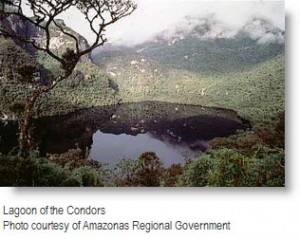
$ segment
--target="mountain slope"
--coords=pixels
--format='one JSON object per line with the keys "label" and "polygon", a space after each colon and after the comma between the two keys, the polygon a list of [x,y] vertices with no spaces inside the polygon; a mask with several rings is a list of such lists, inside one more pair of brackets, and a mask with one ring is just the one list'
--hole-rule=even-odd
{"label": "mountain slope", "polygon": [[[0,37],[0,117],[2,117],[2,112],[9,115],[11,106],[24,101],[26,97],[34,88],[36,84],[45,84],[49,83],[49,76],[57,74],[61,70],[59,63],[45,53],[38,52],[27,44],[17,41],[8,40]],[[114,104],[118,100],[115,87],[107,76],[91,62],[90,56],[86,55],[81,60],[71,76],[65,81],[60,83],[54,90],[40,98],[36,106],[37,116],[47,115],[62,114],[73,111],[77,109],[108,104]],[[8,29],[13,33],[29,37],[33,37],[43,45],[45,41],[45,37],[28,22],[23,22],[19,19],[4,19],[0,23],[2,27]],[[61,55],[68,48],[74,47],[74,42],[71,42],[69,38],[59,33],[57,27],[53,25],[50,29],[51,35],[50,47],[54,51]],[[36,81],[28,83],[22,81],[22,77],[18,73],[18,67],[25,67],[32,64],[36,69]],[[79,40],[81,49],[88,47],[87,40],[71,29],[66,26],[62,20],[57,20],[57,23],[67,31],[73,33]]]}
{"label": "mountain slope", "polygon": [[267,118],[284,109],[284,32],[274,26],[266,20],[254,18],[249,20],[243,27],[235,32],[210,19],[187,19],[194,22],[188,27],[178,27],[159,34],[153,39],[140,45],[131,47],[107,45],[93,55],[93,61],[106,70],[107,74],[118,84],[120,97],[125,102],[154,100],[186,104],[194,104],[206,106],[217,106],[235,109],[245,116],[257,119],[262,117]]}
{"label": "mountain slope", "polygon": [[93,59],[97,64],[106,66],[114,62],[119,62],[119,58],[123,57],[123,68],[128,62],[140,57],[156,63],[156,66],[181,70],[186,70],[201,74],[212,74],[233,72],[239,70],[246,70],[254,66],[270,59],[284,53],[284,32],[278,28],[274,27],[271,23],[264,19],[255,18],[250,20],[240,29],[234,31],[214,20],[211,16],[206,18],[188,18],[180,25],[157,34],[152,40],[136,46],[130,47],[121,47],[105,46],[98,54],[94,54]]}

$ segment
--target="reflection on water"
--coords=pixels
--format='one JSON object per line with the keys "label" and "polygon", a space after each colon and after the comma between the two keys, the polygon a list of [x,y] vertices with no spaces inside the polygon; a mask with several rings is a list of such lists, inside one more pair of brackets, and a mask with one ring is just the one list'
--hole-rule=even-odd
{"label": "reflection on water", "polygon": [[147,152],[155,152],[162,162],[167,166],[178,163],[183,163],[185,159],[190,158],[195,158],[196,153],[190,149],[187,145],[176,145],[164,140],[156,139],[151,133],[139,134],[135,136],[124,134],[117,135],[106,133],[102,133],[99,129],[93,136],[93,142],[90,153],[90,158],[112,165],[114,165],[122,159],[137,159],[142,153]]}
{"label": "reflection on water", "polygon": [[[155,102],[126,103],[114,106],[106,106],[81,110],[71,114],[59,116],[39,118],[35,122],[34,132],[36,148],[38,148],[43,155],[50,154],[61,154],[66,152],[71,149],[80,148],[85,156],[91,148],[90,157],[96,160],[102,161],[113,165],[120,159],[127,158],[136,159],[143,153],[147,151],[155,152],[165,165],[184,162],[185,158],[194,158],[196,153],[207,149],[209,140],[218,137],[226,137],[235,133],[239,129],[245,129],[249,127],[247,120],[240,118],[235,111],[226,109],[205,107],[193,105],[184,105],[162,102]],[[0,124],[0,153],[8,153],[17,143],[17,122],[4,126]]]}

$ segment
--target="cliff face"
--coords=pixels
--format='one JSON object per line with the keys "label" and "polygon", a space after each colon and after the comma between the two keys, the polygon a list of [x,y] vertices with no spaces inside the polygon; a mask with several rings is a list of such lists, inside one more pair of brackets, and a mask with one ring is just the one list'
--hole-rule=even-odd
{"label": "cliff face", "polygon": [[[64,53],[67,48],[74,49],[75,49],[75,40],[73,39],[69,36],[65,34],[53,23],[50,27],[50,33],[51,37],[50,42],[50,49],[55,52],[60,53]],[[67,32],[73,35],[78,39],[79,45],[79,50],[83,50],[89,47],[89,45],[86,39],[82,36],[70,28],[66,26],[65,22],[63,20],[59,19],[57,21],[56,19],[56,24],[60,26],[62,28]],[[41,45],[45,45],[46,39],[46,35],[41,33],[43,32],[38,32],[39,38]],[[91,61],[91,57],[88,53],[87,55],[83,56],[81,60],[84,61]]]}
{"label": "cliff face", "polygon": [[[60,63],[45,53],[37,52],[35,48],[30,45],[17,40],[6,39],[0,35],[0,118],[3,111],[7,115],[10,107],[16,100],[23,102],[28,93],[35,89],[35,85],[45,85],[51,83],[61,72]],[[117,93],[117,88],[113,86],[111,79],[106,76],[104,72],[92,63],[89,54],[83,57],[70,77],[60,84],[47,96],[41,97],[36,107],[39,115],[50,115],[68,113],[77,109],[106,104],[111,104],[119,100]],[[79,41],[79,48],[82,49],[89,47],[87,40],[79,34],[67,27],[62,20],[57,20],[58,28],[55,24],[50,26],[50,32],[51,36],[50,43],[50,48],[55,54],[60,55],[64,53],[67,48],[75,48],[75,43],[72,38],[61,32],[59,28],[63,28],[65,32],[72,33]],[[42,33],[41,29],[37,29],[34,25],[23,21],[16,17],[4,18],[0,18],[0,27],[4,28],[14,34],[33,39],[41,46],[45,45],[46,38]],[[34,78],[27,82],[19,72],[20,67],[26,67],[25,63],[35,67]]]}
{"label": "cliff face", "polygon": [[[13,16],[14,17],[4,18],[0,20],[0,27],[13,34],[15,34],[27,39],[33,38],[37,38],[38,36],[37,31],[34,25],[28,22],[26,22],[22,21],[19,17]],[[14,42],[19,46],[26,50],[30,55],[34,55],[36,51],[36,49],[30,44],[25,43],[17,39],[14,39]]]}
{"label": "cliff face", "polygon": [[[39,82],[45,84],[49,83],[50,80],[49,75],[49,71],[36,61],[37,51],[31,44],[22,42],[16,38],[12,40],[6,39],[0,36],[0,81],[3,83],[17,78],[15,76],[16,68],[24,63],[29,63],[36,66],[41,77]],[[33,24],[28,21],[24,21],[19,17],[14,16],[6,18],[0,18],[0,27],[11,33],[26,39],[35,39],[41,46],[45,46],[46,42],[46,37],[44,32],[39,29]],[[65,52],[67,48],[75,49],[75,40],[61,32],[59,28],[53,24],[50,27],[50,33],[51,37],[50,42],[50,48],[55,54],[60,55]],[[58,20],[55,22],[67,32],[75,36],[79,42],[79,48],[82,50],[89,47],[87,40],[79,34],[66,26],[63,20]],[[86,55],[81,58],[81,62],[91,62],[90,55]],[[50,55],[48,60],[51,60]]]}
{"label": "cliff face", "polygon": [[[46,37],[45,33],[36,27],[31,23],[27,21],[22,21],[19,17],[13,17],[5,18],[0,21],[0,26],[10,32],[23,37],[27,39],[31,39],[33,38],[43,46],[45,46],[46,42]],[[68,48],[75,49],[75,41],[69,36],[61,32],[58,27],[53,24],[50,27],[50,33],[51,37],[50,42],[50,49],[57,54],[62,54]],[[56,20],[56,23],[63,28],[66,32],[70,33],[76,37],[79,41],[79,48],[82,50],[88,48],[89,44],[85,38],[68,27],[66,25],[63,20]],[[34,55],[36,53],[36,49],[30,44],[25,43],[18,40],[14,39],[15,43],[27,51],[30,55]],[[86,61],[90,62],[91,60],[90,55],[86,55],[82,57],[82,61]]]}

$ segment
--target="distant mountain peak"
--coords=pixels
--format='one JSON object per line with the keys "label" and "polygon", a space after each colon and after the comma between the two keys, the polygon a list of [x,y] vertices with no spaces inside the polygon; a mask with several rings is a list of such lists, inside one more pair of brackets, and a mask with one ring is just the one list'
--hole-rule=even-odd
{"label": "distant mountain peak", "polygon": [[189,38],[196,38],[205,40],[210,39],[217,39],[232,38],[240,36],[240,33],[244,33],[244,36],[249,37],[254,40],[256,40],[259,44],[272,42],[283,43],[284,41],[284,31],[275,26],[268,20],[263,18],[255,17],[252,18],[247,21],[246,24],[239,28],[235,28],[231,27],[220,21],[216,19],[215,14],[209,14],[204,17],[199,17],[187,16],[179,23],[156,35],[154,39],[154,42],[168,43],[168,45],[173,45],[182,40]]}
{"label": "distant mountain peak", "polygon": [[189,37],[203,39],[226,38],[231,38],[234,34],[231,29],[227,27],[221,22],[217,21],[214,14],[210,14],[204,17],[200,17],[186,16],[182,21],[166,30],[156,36],[155,41],[167,41],[169,45],[173,45],[177,42],[186,38],[191,38]]}
{"label": "distant mountain peak", "polygon": [[254,17],[253,18],[246,22],[246,24],[242,27],[241,31],[247,33],[252,39],[257,40],[258,43],[264,43],[271,42],[284,43],[284,36],[285,32],[280,29],[276,27],[268,20],[264,18]]}

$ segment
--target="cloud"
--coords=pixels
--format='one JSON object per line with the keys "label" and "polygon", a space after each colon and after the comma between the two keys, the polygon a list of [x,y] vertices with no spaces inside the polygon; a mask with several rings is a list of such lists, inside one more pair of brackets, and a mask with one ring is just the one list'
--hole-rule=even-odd
{"label": "cloud", "polygon": [[[107,35],[111,42],[119,44],[132,45],[138,44],[150,39],[157,34],[168,29],[174,29],[182,24],[185,17],[191,15],[193,20],[209,16],[214,16],[215,21],[218,23],[215,27],[227,29],[227,34],[232,34],[243,27],[251,18],[260,17],[267,19],[275,26],[283,30],[284,30],[284,2],[280,1],[275,2],[255,1],[219,1],[219,2],[172,0],[173,1],[163,0],[158,1],[152,0],[140,0],[138,3],[138,8],[134,14],[118,23],[115,24],[112,28],[107,31]],[[182,28],[187,27],[187,31],[189,26],[183,26]]]}
{"label": "cloud", "polygon": [[254,18],[244,26],[242,30],[245,32],[247,32],[252,39],[257,40],[257,42],[261,44],[265,43],[274,42],[283,43],[284,41],[284,32],[281,31],[266,20],[259,18]]}
{"label": "cloud", "polygon": [[[106,32],[107,37],[111,43],[130,45],[135,45],[151,39],[157,34],[180,24],[186,16],[191,16],[195,19],[210,15],[214,15],[216,21],[218,21],[219,27],[224,27],[232,31],[236,31],[245,25],[250,18],[257,17],[262,17],[267,19],[278,28],[284,30],[284,1],[218,1],[180,0],[136,0],[138,7],[136,11],[131,15],[117,22],[109,27]],[[62,18],[65,20],[66,24],[81,34],[90,42],[94,41],[86,21],[78,10],[73,9],[63,14]]]}
{"label": "cloud", "polygon": [[242,27],[235,28],[216,19],[215,14],[211,14],[201,17],[193,16],[188,16],[182,21],[175,24],[164,31],[159,33],[153,40],[157,40],[168,41],[168,45],[174,45],[177,41],[185,39],[187,36],[202,39],[230,38],[232,38],[242,33],[257,41],[260,44],[274,42],[280,43],[284,43],[284,31],[280,30],[279,28],[274,26],[270,21],[264,18],[258,17],[253,17],[249,19]]}

